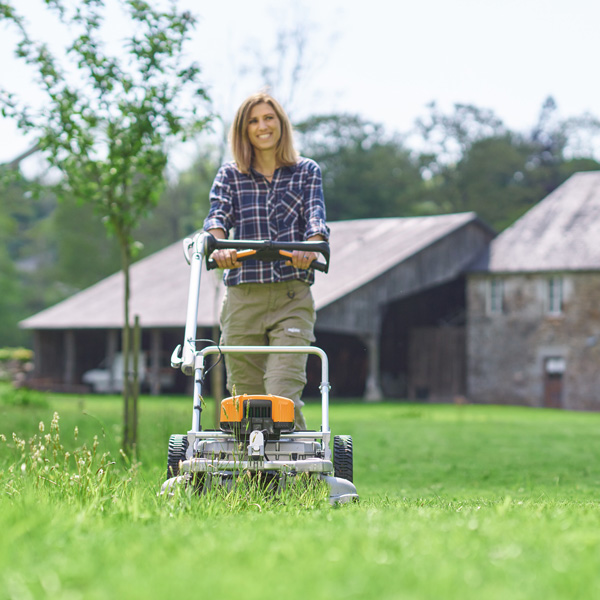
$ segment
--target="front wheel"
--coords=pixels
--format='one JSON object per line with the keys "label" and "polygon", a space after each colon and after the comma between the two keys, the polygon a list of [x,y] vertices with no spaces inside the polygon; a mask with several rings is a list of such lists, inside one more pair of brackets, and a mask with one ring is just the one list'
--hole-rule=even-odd
{"label": "front wheel", "polygon": [[334,464],[334,473],[335,477],[342,478],[353,483],[353,446],[351,436],[345,435],[341,435],[339,436],[334,436],[333,458]]}
{"label": "front wheel", "polygon": [[170,436],[168,447],[168,457],[167,478],[177,477],[179,474],[179,468],[180,462],[185,460],[188,446],[188,439],[186,435],[175,434]]}

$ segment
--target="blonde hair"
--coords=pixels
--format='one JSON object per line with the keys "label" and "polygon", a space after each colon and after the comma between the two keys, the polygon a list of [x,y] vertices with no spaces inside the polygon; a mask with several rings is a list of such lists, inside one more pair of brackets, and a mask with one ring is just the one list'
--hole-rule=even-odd
{"label": "blonde hair", "polygon": [[258,92],[247,98],[238,109],[230,130],[229,140],[234,159],[239,170],[246,175],[249,171],[254,157],[254,149],[248,138],[247,130],[251,112],[254,107],[262,103],[267,103],[273,108],[281,124],[281,136],[276,148],[276,160],[278,166],[291,166],[296,164],[298,160],[298,154],[294,148],[292,128],[289,118],[279,103],[266,92]]}

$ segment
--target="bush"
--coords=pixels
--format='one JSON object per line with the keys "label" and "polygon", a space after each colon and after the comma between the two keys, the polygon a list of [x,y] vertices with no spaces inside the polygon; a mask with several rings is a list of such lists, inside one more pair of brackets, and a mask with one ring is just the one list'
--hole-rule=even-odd
{"label": "bush", "polygon": [[0,404],[15,406],[21,406],[25,407],[32,406],[43,408],[48,407],[47,395],[41,392],[29,389],[25,387],[15,388],[11,386],[3,386],[0,390]]}
{"label": "bush", "polygon": [[32,349],[22,348],[0,348],[0,380],[19,382],[24,381],[26,372],[32,368],[32,363],[34,355]]}

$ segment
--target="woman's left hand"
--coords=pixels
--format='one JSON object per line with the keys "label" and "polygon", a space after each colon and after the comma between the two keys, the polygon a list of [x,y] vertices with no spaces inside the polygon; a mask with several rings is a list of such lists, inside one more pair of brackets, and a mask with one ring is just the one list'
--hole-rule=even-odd
{"label": "woman's left hand", "polygon": [[299,269],[308,269],[313,261],[317,258],[317,254],[313,252],[302,251],[298,250],[293,250],[291,260],[286,262],[287,265]]}

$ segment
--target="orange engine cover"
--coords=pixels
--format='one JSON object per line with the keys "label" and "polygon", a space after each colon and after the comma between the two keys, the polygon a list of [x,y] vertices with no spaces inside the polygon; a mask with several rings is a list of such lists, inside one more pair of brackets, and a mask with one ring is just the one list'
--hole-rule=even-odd
{"label": "orange engine cover", "polygon": [[220,426],[223,431],[234,431],[241,434],[249,433],[254,430],[266,430],[272,435],[278,436],[282,431],[293,431],[295,422],[294,409],[294,402],[288,398],[271,395],[252,395],[244,394],[224,399],[221,403],[220,418]]}

